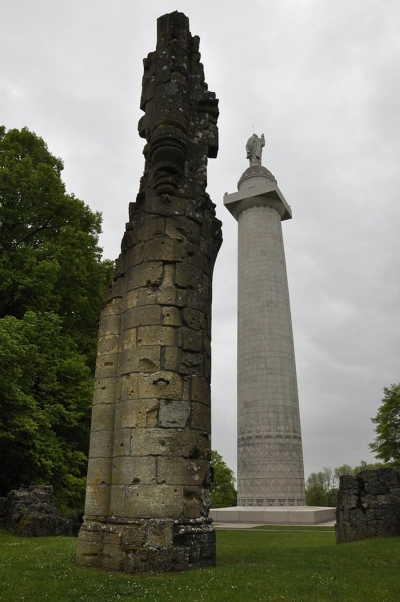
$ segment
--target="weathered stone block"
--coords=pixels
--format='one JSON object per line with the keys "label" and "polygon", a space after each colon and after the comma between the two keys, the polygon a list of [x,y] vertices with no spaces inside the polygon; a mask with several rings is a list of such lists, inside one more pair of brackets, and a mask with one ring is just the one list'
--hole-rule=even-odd
{"label": "weathered stone block", "polygon": [[196,330],[200,330],[204,331],[205,327],[205,315],[201,312],[197,310],[186,307],[183,310],[183,319],[186,324],[191,328]]}
{"label": "weathered stone block", "polygon": [[160,307],[157,305],[144,305],[137,307],[133,307],[125,312],[122,317],[122,332],[138,326],[150,325],[155,324],[159,324],[161,316]]}
{"label": "weathered stone block", "polygon": [[182,244],[182,239],[175,240],[163,238],[161,239],[157,238],[145,243],[144,258],[145,261],[159,260],[160,259],[164,261],[179,262],[185,259],[186,255],[186,249],[184,244]]}
{"label": "weathered stone block", "polygon": [[121,403],[121,428],[127,428],[146,427],[150,428],[158,425],[158,399],[136,399]]}
{"label": "weathered stone block", "polygon": [[129,350],[137,346],[137,330],[136,328],[132,328],[132,329],[122,332],[120,338],[120,350],[122,351]]}
{"label": "weathered stone block", "polygon": [[94,391],[93,404],[95,405],[105,403],[115,403],[116,398],[118,381],[117,378],[105,378],[99,379],[99,378],[95,380],[94,387]]}
{"label": "weathered stone block", "polygon": [[163,282],[163,286],[166,287],[170,287],[175,285],[175,263],[164,263]]}
{"label": "weathered stone block", "polygon": [[[123,298],[123,304],[122,311],[124,312],[129,309],[136,306],[138,301],[138,289],[133,289],[126,293]],[[144,289],[139,289],[142,290]]]}
{"label": "weathered stone block", "polygon": [[160,371],[149,375],[143,374],[139,374],[139,398],[180,399],[182,391],[182,380],[179,375],[171,371]]}
{"label": "weathered stone block", "polygon": [[117,428],[114,432],[114,436],[113,457],[121,456],[125,456],[130,454],[131,429],[127,428]]}
{"label": "weathered stone block", "polygon": [[131,442],[131,456],[138,456],[154,455],[159,456],[181,456],[188,457],[194,446],[193,436],[189,431],[177,429],[149,428],[137,428]]}
{"label": "weathered stone block", "polygon": [[163,269],[163,264],[160,260],[159,262],[149,262],[133,267],[127,271],[125,279],[126,287],[124,292],[128,292],[133,289],[141,287],[154,286],[158,286],[162,283]]}
{"label": "weathered stone block", "polygon": [[110,335],[117,333],[119,333],[120,329],[120,324],[121,318],[120,313],[116,314],[102,314],[100,321],[99,332],[99,337]]}
{"label": "weathered stone block", "polygon": [[157,301],[160,305],[175,305],[176,301],[176,290],[175,288],[170,286],[171,287],[161,287],[159,291],[158,290]]}
{"label": "weathered stone block", "polygon": [[101,314],[101,324],[103,321],[107,322],[107,315],[111,319],[114,317],[118,317],[121,312],[123,305],[123,301],[121,291],[119,291],[119,296],[116,296],[117,292],[117,289],[120,289],[123,283],[123,279],[119,279],[112,282],[111,293],[112,293],[105,304]]}
{"label": "weathered stone block", "polygon": [[186,351],[194,351],[201,352],[203,347],[203,333],[197,330],[193,330],[190,328],[184,327],[179,330],[178,337],[178,345],[182,347]]}
{"label": "weathered stone block", "polygon": [[182,351],[180,358],[179,370],[180,374],[187,375],[193,375],[202,376],[204,373],[204,358],[203,354],[195,353],[186,351]]}
{"label": "weathered stone block", "polygon": [[120,380],[121,391],[120,392],[121,401],[126,401],[132,399],[136,399],[138,396],[138,375],[134,373],[128,374],[121,377]]}
{"label": "weathered stone block", "polygon": [[203,272],[199,269],[188,264],[184,263],[178,263],[176,266],[176,275],[175,277],[177,286],[183,288],[194,289],[199,291],[203,291]]}
{"label": "weathered stone block", "polygon": [[115,406],[114,402],[109,404],[97,404],[93,406],[92,413],[91,427],[92,431],[98,431],[109,430],[111,431],[114,427],[114,422]]}
{"label": "weathered stone block", "polygon": [[163,307],[162,310],[163,324],[171,326],[181,326],[182,322],[180,314],[180,310],[176,307]]}
{"label": "weathered stone block", "polygon": [[117,352],[112,354],[104,355],[98,355],[96,363],[96,379],[109,378],[114,378],[118,376],[118,356]]}
{"label": "weathered stone block", "polygon": [[111,479],[112,465],[111,458],[108,462],[103,458],[93,458],[89,464],[88,468],[87,477],[87,483],[93,485],[111,484]]}
{"label": "weathered stone block", "polygon": [[205,432],[194,432],[194,441],[192,449],[190,451],[190,457],[204,458],[210,461],[211,457],[211,445],[210,434]]}
{"label": "weathered stone block", "polygon": [[202,489],[200,486],[192,486],[188,487],[184,487],[183,491],[184,507],[184,516],[187,518],[197,518],[205,514],[205,509],[203,508],[202,499],[201,493]]}
{"label": "weathered stone block", "polygon": [[186,219],[182,217],[167,217],[166,234],[172,238],[177,238],[178,236],[182,236],[186,238],[190,243],[197,245],[200,243],[200,226],[191,220]]}
{"label": "weathered stone block", "polygon": [[113,484],[110,494],[110,514],[112,517],[123,518],[126,516],[125,504],[126,498],[126,485]]}
{"label": "weathered stone block", "polygon": [[165,218],[160,216],[153,215],[149,216],[144,225],[144,237],[146,241],[149,241],[160,237],[164,234],[165,230]]}
{"label": "weathered stone block", "polygon": [[187,305],[188,307],[199,311],[206,315],[211,313],[211,305],[210,300],[201,293],[196,290],[188,290],[187,297]]}
{"label": "weathered stone block", "polygon": [[137,306],[149,305],[153,305],[157,303],[158,287],[146,286],[148,287],[137,289]]}
{"label": "weathered stone block", "polygon": [[186,305],[187,301],[187,290],[180,289],[176,289],[176,305],[179,307],[183,307]]}
{"label": "weathered stone block", "polygon": [[98,355],[112,354],[117,354],[119,350],[119,334],[109,334],[102,336],[99,340],[97,351]]}
{"label": "weathered stone block", "polygon": [[199,402],[208,405],[212,404],[211,403],[210,383],[203,377],[193,376],[191,380],[191,398],[193,402]]}
{"label": "weathered stone block", "polygon": [[159,457],[157,465],[157,482],[172,485],[200,486],[206,481],[209,469],[209,465],[207,461],[203,459],[171,458],[167,457]]}
{"label": "weathered stone block", "polygon": [[159,417],[159,426],[165,428],[183,428],[187,425],[190,414],[190,403],[186,401],[174,401],[160,400]]}
{"label": "weathered stone block", "polygon": [[210,407],[203,404],[202,403],[192,402],[191,415],[191,428],[196,429],[203,431],[207,433],[211,433],[211,411]]}
{"label": "weathered stone block", "polygon": [[114,436],[113,430],[103,430],[99,431],[94,431],[91,433],[91,437],[89,454],[89,458],[107,458],[112,456]]}
{"label": "weathered stone block", "polygon": [[176,337],[175,329],[170,326],[146,326],[138,328],[138,346],[148,346],[152,345],[165,346],[174,346]]}
{"label": "weathered stone block", "polygon": [[171,547],[173,542],[173,525],[171,520],[157,519],[149,521],[148,527],[147,540],[146,542],[148,546],[158,548],[167,547]]}
{"label": "weathered stone block", "polygon": [[111,486],[108,484],[103,484],[97,485],[87,484],[86,489],[86,497],[85,514],[95,516],[107,516],[110,508],[110,494]]}
{"label": "weathered stone block", "polygon": [[144,245],[141,243],[137,243],[125,252],[124,259],[124,271],[132,267],[142,263],[144,258]]}
{"label": "weathered stone block", "polygon": [[178,347],[167,347],[164,351],[164,361],[163,368],[166,370],[176,371],[178,369],[179,351]]}
{"label": "weathered stone block", "polygon": [[156,458],[151,456],[147,457],[134,458],[127,456],[123,457],[115,457],[113,463],[113,483],[120,485],[137,485],[142,484],[150,485],[156,483]]}
{"label": "weathered stone block", "polygon": [[122,529],[122,544],[124,548],[142,546],[144,545],[146,538],[146,528],[144,523],[128,526],[124,526]]}
{"label": "weathered stone block", "polygon": [[123,351],[120,354],[120,374],[129,374],[133,372],[140,372],[144,373],[149,372],[155,372],[160,370],[160,347],[156,346],[152,346],[148,347],[139,347]]}
{"label": "weathered stone block", "polygon": [[140,518],[164,518],[169,517],[178,519],[182,511],[183,499],[182,487],[175,485],[145,485],[143,486],[131,486],[127,488],[125,507],[127,516],[132,516]]}

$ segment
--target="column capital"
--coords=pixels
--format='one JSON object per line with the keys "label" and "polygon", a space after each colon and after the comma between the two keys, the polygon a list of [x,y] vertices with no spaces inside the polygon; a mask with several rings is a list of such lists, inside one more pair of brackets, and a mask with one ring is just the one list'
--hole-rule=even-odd
{"label": "column capital", "polygon": [[242,211],[254,206],[264,206],[276,209],[280,215],[282,221],[293,218],[291,209],[275,181],[265,179],[262,183],[258,178],[253,181],[249,178],[238,192],[230,194],[225,193],[224,198],[224,205],[237,220]]}

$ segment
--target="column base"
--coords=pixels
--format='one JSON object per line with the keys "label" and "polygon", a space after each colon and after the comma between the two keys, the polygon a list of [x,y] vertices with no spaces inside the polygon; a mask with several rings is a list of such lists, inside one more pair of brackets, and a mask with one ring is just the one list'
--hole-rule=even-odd
{"label": "column base", "polygon": [[210,518],[186,519],[126,519],[86,517],[79,532],[76,561],[78,565],[112,571],[117,571],[129,573],[142,573],[150,571],[170,572],[187,570],[212,566],[216,565],[216,550],[215,531]]}

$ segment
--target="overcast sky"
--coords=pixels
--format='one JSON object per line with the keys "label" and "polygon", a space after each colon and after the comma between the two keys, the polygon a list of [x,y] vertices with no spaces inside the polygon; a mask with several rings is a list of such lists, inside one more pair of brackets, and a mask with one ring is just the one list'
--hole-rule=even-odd
{"label": "overcast sky", "polygon": [[0,0],[0,121],[7,129],[27,126],[46,141],[51,152],[63,159],[66,188],[103,215],[103,257],[116,259],[128,214],[128,202],[135,200],[143,167],[143,140],[136,134],[144,57],[156,47],[156,17],[178,9],[189,17],[191,33],[199,36],[207,84],[220,100],[220,148],[217,160],[209,160],[209,194],[217,206],[217,215],[223,222],[224,242],[218,257],[214,277],[213,330],[213,445],[236,472],[236,341],[237,223],[223,206],[223,192],[235,192],[238,179],[247,167],[244,146],[252,131],[267,138],[262,162],[274,175],[293,212],[293,219],[283,223],[295,343],[306,476],[327,466],[373,461],[367,445],[375,438],[371,420],[380,405],[383,387],[400,380],[400,0],[150,0]]}

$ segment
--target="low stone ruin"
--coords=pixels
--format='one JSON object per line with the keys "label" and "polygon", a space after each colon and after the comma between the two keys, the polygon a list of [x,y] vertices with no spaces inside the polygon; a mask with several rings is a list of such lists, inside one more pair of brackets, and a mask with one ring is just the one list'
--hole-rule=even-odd
{"label": "low stone ruin", "polygon": [[342,543],[374,537],[391,536],[400,536],[400,472],[392,468],[381,468],[376,470],[365,470],[356,475],[345,475],[340,477],[337,508],[336,541]]}
{"label": "low stone ruin", "polygon": [[59,516],[53,500],[53,488],[49,486],[40,487],[32,486],[26,489],[13,490],[8,494],[7,498],[0,498],[3,502],[0,506],[3,510],[4,526],[15,535],[27,537],[60,535],[63,536],[72,536],[72,520],[63,518]]}

